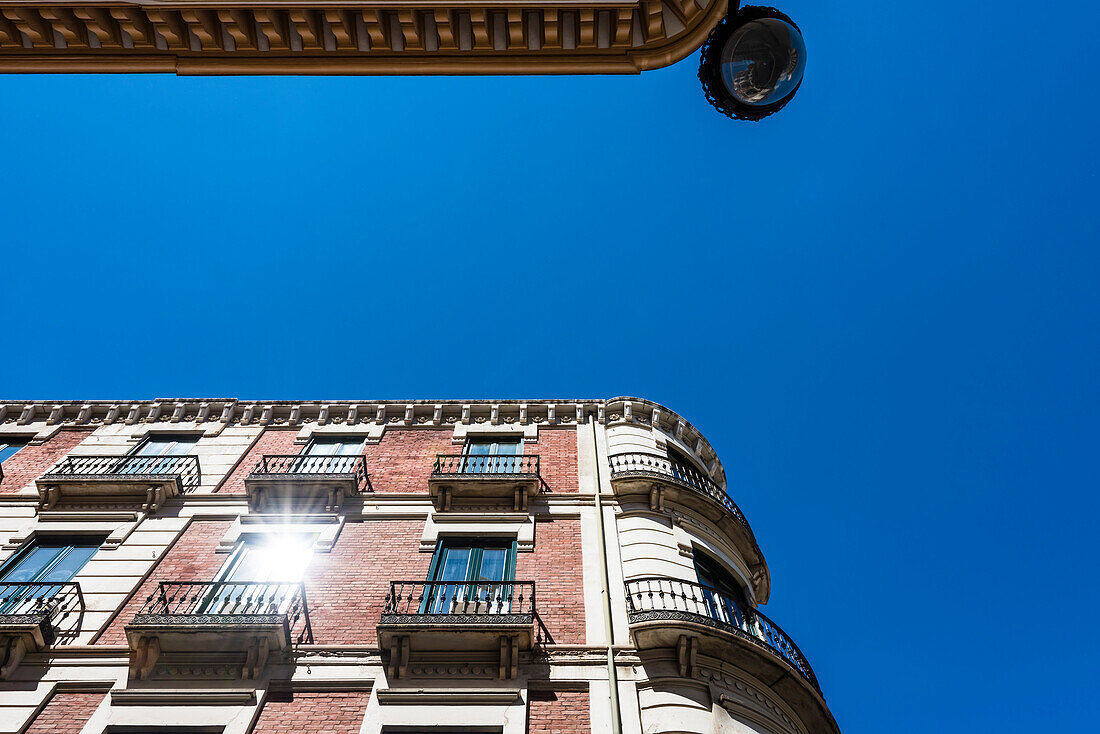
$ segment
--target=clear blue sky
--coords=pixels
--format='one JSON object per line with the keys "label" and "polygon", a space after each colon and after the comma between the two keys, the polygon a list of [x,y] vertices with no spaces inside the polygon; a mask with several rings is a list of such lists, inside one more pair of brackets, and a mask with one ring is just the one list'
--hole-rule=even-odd
{"label": "clear blue sky", "polygon": [[1100,353],[1096,60],[1088,34],[1100,18],[1095,5],[1069,1],[1047,15],[1036,3],[876,4],[788,0],[782,6],[805,30],[809,64],[803,89],[786,111],[757,125],[731,123],[707,108],[695,77],[697,58],[638,77],[382,79],[267,78],[207,79],[160,76],[0,77],[0,234],[4,333],[0,396],[39,398],[203,396],[334,398],[646,395],[683,413],[711,438],[770,564],[774,592],[767,610],[809,654],[844,734],[1092,731],[1097,713],[1097,477]]}

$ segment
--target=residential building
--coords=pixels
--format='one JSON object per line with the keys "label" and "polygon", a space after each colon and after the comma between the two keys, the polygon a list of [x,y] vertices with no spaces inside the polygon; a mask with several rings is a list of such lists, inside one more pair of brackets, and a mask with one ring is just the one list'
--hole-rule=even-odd
{"label": "residential building", "polygon": [[604,400],[329,402],[206,400],[0,403],[0,733],[167,734],[448,734],[515,734],[553,732],[839,734],[809,661],[787,634],[759,609],[770,597],[771,577],[752,529],[728,491],[723,466],[707,439],[681,415],[646,399]]}

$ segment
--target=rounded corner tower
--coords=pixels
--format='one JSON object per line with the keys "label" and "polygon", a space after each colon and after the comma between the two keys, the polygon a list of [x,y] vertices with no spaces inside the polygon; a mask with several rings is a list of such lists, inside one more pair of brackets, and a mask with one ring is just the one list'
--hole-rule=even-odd
{"label": "rounded corner tower", "polygon": [[604,428],[607,472],[606,486],[613,499],[616,546],[623,575],[625,623],[637,662],[635,671],[641,732],[658,734],[757,732],[761,734],[839,734],[840,730],[827,705],[812,666],[793,639],[758,608],[769,600],[771,581],[767,564],[747,519],[727,491],[725,472],[718,456],[705,437],[683,417],[658,403],[631,396],[607,400]]}

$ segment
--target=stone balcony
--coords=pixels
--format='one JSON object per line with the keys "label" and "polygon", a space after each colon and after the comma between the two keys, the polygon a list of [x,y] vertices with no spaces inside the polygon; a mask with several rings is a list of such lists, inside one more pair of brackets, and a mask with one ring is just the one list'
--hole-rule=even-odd
{"label": "stone balcony", "polygon": [[316,455],[300,454],[295,455],[264,455],[244,482],[252,510],[271,513],[320,511],[329,512],[339,511],[345,498],[372,491],[362,455]]}
{"label": "stone balcony", "polygon": [[271,653],[284,651],[296,643],[313,643],[313,637],[303,583],[225,582],[188,582],[161,582],[125,629],[130,651],[130,677],[145,680],[157,670],[159,676],[168,677],[200,671],[218,676],[231,675],[251,680],[259,677]]}
{"label": "stone balcony", "polygon": [[0,679],[7,679],[27,653],[39,652],[60,641],[71,640],[79,632],[85,608],[84,598],[79,584],[75,582],[37,583],[12,583],[0,582]]}
{"label": "stone balcony", "polygon": [[197,488],[201,482],[201,471],[198,456],[167,456],[126,455],[122,456],[67,456],[36,480],[41,510],[56,509],[63,505],[84,508],[138,506],[145,512],[154,513],[167,499]]}
{"label": "stone balcony", "polygon": [[410,659],[414,654],[423,661],[442,655],[465,662],[481,660],[494,662],[497,676],[502,679],[516,678],[520,651],[529,650],[533,644],[535,615],[535,584],[527,581],[485,582],[445,582],[393,581],[377,629],[380,649],[389,654],[388,670],[392,679],[406,676]]}
{"label": "stone balcony", "polygon": [[528,498],[535,496],[541,489],[543,484],[540,472],[540,460],[538,455],[499,455],[495,456],[460,454],[439,454],[436,458],[429,480],[429,493],[439,511],[451,510],[453,501],[478,503],[511,501],[513,511],[526,511]]}

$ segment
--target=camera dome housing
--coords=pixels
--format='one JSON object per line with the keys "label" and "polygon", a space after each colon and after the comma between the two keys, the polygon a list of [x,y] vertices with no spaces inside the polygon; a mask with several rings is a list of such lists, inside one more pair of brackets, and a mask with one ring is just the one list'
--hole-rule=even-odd
{"label": "camera dome housing", "polygon": [[789,17],[773,8],[749,6],[728,14],[713,30],[702,48],[699,76],[707,98],[716,109],[733,119],[760,120],[782,109],[796,93],[802,82],[806,63],[806,51],[801,31]]}

